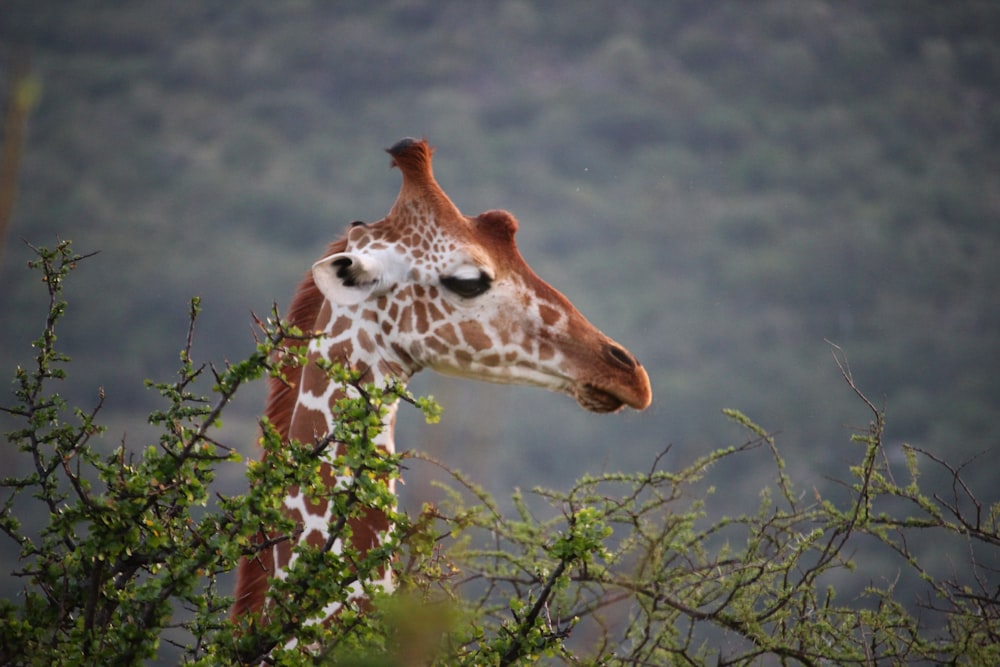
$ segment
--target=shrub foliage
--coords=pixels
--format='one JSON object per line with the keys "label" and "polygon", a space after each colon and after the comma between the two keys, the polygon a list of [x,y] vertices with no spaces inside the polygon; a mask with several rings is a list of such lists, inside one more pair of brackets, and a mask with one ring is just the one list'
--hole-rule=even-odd
{"label": "shrub foliage", "polygon": [[[90,410],[70,409],[56,391],[70,361],[57,347],[56,326],[66,310],[62,284],[82,257],[65,241],[52,250],[38,247],[33,265],[48,288],[48,314],[30,366],[16,368],[12,404],[2,409],[18,426],[6,434],[6,458],[16,463],[2,479],[0,528],[21,553],[12,575],[23,585],[16,599],[0,601],[0,663],[17,665],[133,664],[170,659],[188,664],[388,664],[501,665],[547,663],[627,665],[676,664],[785,664],[1000,663],[1000,596],[997,572],[1000,505],[984,503],[964,481],[961,469],[925,451],[903,445],[898,458],[884,444],[885,411],[864,396],[839,348],[833,354],[849,387],[870,411],[872,421],[852,438],[857,463],[847,469],[837,499],[799,490],[789,478],[773,437],[736,409],[723,412],[748,433],[744,444],[710,453],[677,471],[666,470],[662,454],[646,472],[601,474],[583,478],[566,491],[538,489],[512,496],[509,513],[467,477],[444,466],[443,499],[412,517],[397,511],[389,485],[407,457],[432,460],[417,452],[387,455],[371,446],[389,403],[404,399],[434,421],[439,409],[432,400],[412,398],[401,386],[363,386],[357,375],[336,366],[326,370],[353,395],[338,407],[340,419],[331,436],[307,443],[284,443],[266,420],[260,424],[264,460],[246,463],[218,436],[222,412],[245,383],[279,372],[271,362],[277,352],[302,363],[308,336],[273,317],[261,323],[258,347],[248,359],[219,367],[194,363],[191,352],[199,302],[191,303],[191,327],[175,380],[153,384],[166,406],[149,417],[160,433],[158,444],[136,452],[123,442],[110,453],[100,446],[102,395]],[[350,518],[374,507],[389,513],[395,526],[379,548],[369,551],[301,548],[286,578],[272,583],[271,621],[229,620],[230,596],[216,582],[246,557],[296,536],[299,529],[279,511],[284,490],[293,484],[336,504],[331,534],[346,544]],[[774,475],[749,512],[736,516],[711,516],[712,467],[748,455],[772,460]],[[318,464],[336,442],[345,444],[337,466],[351,471],[349,484],[331,491],[321,483]],[[212,490],[221,466],[245,465],[248,492],[228,498]],[[928,533],[962,559],[942,567],[937,554],[918,549]],[[931,492],[921,487],[920,471],[928,465],[943,471],[951,486]],[[925,596],[900,600],[894,584],[911,576],[921,580]],[[393,568],[398,588],[391,596],[372,583],[383,566]],[[334,600],[346,605],[336,625],[312,622]],[[356,581],[367,587],[371,604],[362,610],[346,599]],[[889,564],[886,577],[872,574],[872,557]],[[273,536],[265,543],[255,539],[266,529]],[[25,517],[45,516],[39,526]]]}

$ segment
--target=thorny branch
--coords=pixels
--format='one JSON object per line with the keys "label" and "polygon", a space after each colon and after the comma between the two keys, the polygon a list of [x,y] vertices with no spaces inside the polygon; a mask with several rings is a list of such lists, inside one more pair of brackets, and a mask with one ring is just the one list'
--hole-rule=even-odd
{"label": "thorny branch", "polygon": [[[58,416],[63,404],[41,385],[64,376],[53,330],[66,305],[56,297],[65,272],[80,259],[65,248],[40,264],[50,291],[49,312],[33,371],[18,370],[14,389],[19,404],[3,410],[27,424],[14,437],[31,464],[28,474],[0,479],[8,493],[0,528],[22,548],[25,608],[0,600],[0,663],[18,664],[18,656],[77,653],[84,662],[140,662],[151,657],[161,642],[185,647],[186,659],[211,664],[284,660],[282,648],[291,636],[320,647],[311,660],[357,650],[389,655],[396,634],[375,607],[346,606],[339,623],[329,627],[306,624],[312,613],[397,557],[405,592],[422,601],[446,599],[458,618],[426,655],[427,664],[507,664],[544,655],[568,663],[750,665],[771,657],[788,664],[872,665],[922,661],[1000,663],[1000,574],[996,567],[1000,506],[983,501],[962,476],[972,462],[954,466],[926,449],[904,447],[913,482],[898,486],[883,445],[885,414],[860,390],[842,350],[834,345],[834,360],[848,386],[874,417],[853,439],[864,447],[843,486],[847,500],[804,502],[785,471],[774,436],[735,411],[724,411],[750,433],[746,443],[706,455],[676,470],[667,470],[667,447],[647,471],[586,476],[566,491],[533,490],[541,508],[515,493],[512,517],[480,486],[420,453],[408,453],[410,460],[430,461],[451,475],[457,487],[413,521],[394,513],[391,496],[366,484],[398,469],[400,457],[389,459],[372,446],[373,427],[368,421],[308,443],[286,443],[262,420],[266,464],[247,465],[253,483],[246,497],[215,497],[217,507],[188,512],[206,501],[215,466],[234,458],[212,430],[235,392],[256,376],[277,378],[306,361],[305,346],[312,337],[278,320],[261,323],[257,350],[247,361],[218,367],[193,364],[195,300],[178,379],[155,386],[171,404],[152,418],[165,432],[159,446],[126,457],[124,442],[109,459],[98,458],[91,449],[103,400],[69,426]],[[296,535],[299,529],[277,511],[285,488],[315,483],[313,464],[339,454],[344,443],[354,442],[352,480],[327,499],[340,507],[324,549],[304,552],[274,598],[271,625],[247,621],[236,629],[224,619],[229,600],[217,593],[215,575]],[[770,454],[776,471],[757,508],[734,516],[714,516],[709,474],[720,460]],[[334,553],[334,542],[348,543],[350,513],[364,511],[373,503],[399,526],[390,541],[373,551]],[[372,388],[340,368],[361,413],[369,415],[392,400],[404,400],[433,416],[427,405],[396,386]],[[25,490],[35,491],[54,522],[37,541],[25,536],[10,509]],[[862,539],[888,550],[897,574],[881,583],[852,561]],[[924,492],[915,480],[920,460],[942,469],[950,481],[948,491]],[[965,563],[945,572],[925,551],[927,535]],[[194,392],[207,367],[215,384],[211,400]],[[906,578],[922,582],[916,599],[900,597]],[[185,628],[192,642],[159,637],[165,628]],[[172,617],[170,606],[187,608],[193,621]],[[841,600],[828,581],[851,592]]]}

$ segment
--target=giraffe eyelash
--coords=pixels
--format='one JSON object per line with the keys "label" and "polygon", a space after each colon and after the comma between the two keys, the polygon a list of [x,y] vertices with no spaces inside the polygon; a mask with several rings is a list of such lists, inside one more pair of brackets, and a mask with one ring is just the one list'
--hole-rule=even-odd
{"label": "giraffe eyelash", "polygon": [[473,298],[481,295],[490,289],[492,278],[486,273],[481,271],[478,277],[472,278],[461,278],[453,276],[446,276],[441,278],[441,283],[443,287],[463,298]]}

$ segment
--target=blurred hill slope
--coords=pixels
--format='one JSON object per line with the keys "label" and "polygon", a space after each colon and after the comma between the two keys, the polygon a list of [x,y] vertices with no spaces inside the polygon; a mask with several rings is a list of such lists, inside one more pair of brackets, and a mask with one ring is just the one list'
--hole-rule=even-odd
{"label": "blurred hill slope", "polygon": [[[864,418],[839,379],[825,339],[843,346],[865,391],[888,401],[890,437],[917,443],[959,461],[986,450],[996,457],[1000,423],[1000,99],[1000,6],[990,3],[770,1],[749,6],[740,2],[586,2],[539,6],[530,3],[388,2],[58,2],[6,1],[0,22],[5,67],[17,53],[29,52],[44,95],[31,120],[18,204],[0,277],[0,370],[26,360],[43,310],[17,238],[51,246],[56,237],[73,238],[79,251],[102,251],[74,276],[65,345],[74,359],[72,391],[85,403],[102,384],[115,425],[146,414],[153,398],[138,389],[143,379],[171,374],[186,326],[187,299],[197,293],[206,307],[195,349],[205,360],[237,359],[252,346],[249,313],[288,303],[299,276],[350,220],[381,218],[395,197],[398,180],[381,149],[404,135],[426,136],[437,146],[436,171],[444,188],[467,213],[507,207],[523,222],[519,242],[528,261],[602,328],[634,350],[651,372],[656,403],[646,415],[606,418],[585,415],[561,397],[421,377],[415,388],[440,395],[446,423],[431,430],[402,421],[401,446],[422,446],[502,491],[514,485],[555,484],[596,468],[643,468],[667,442],[687,461],[733,436],[717,410],[733,405],[776,431],[794,470],[821,485],[826,468],[841,461],[851,421]],[[260,393],[237,405],[241,433],[251,433]],[[753,470],[732,471],[733,498],[757,490]],[[420,471],[404,493],[421,494]]]}

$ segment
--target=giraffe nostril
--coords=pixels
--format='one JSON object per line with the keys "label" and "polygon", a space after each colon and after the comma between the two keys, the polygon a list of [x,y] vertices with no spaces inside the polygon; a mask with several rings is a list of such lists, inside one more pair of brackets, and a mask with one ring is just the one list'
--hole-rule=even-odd
{"label": "giraffe nostril", "polygon": [[636,368],[637,364],[633,357],[626,351],[617,345],[611,344],[607,344],[604,348],[605,356],[614,363],[629,370]]}

